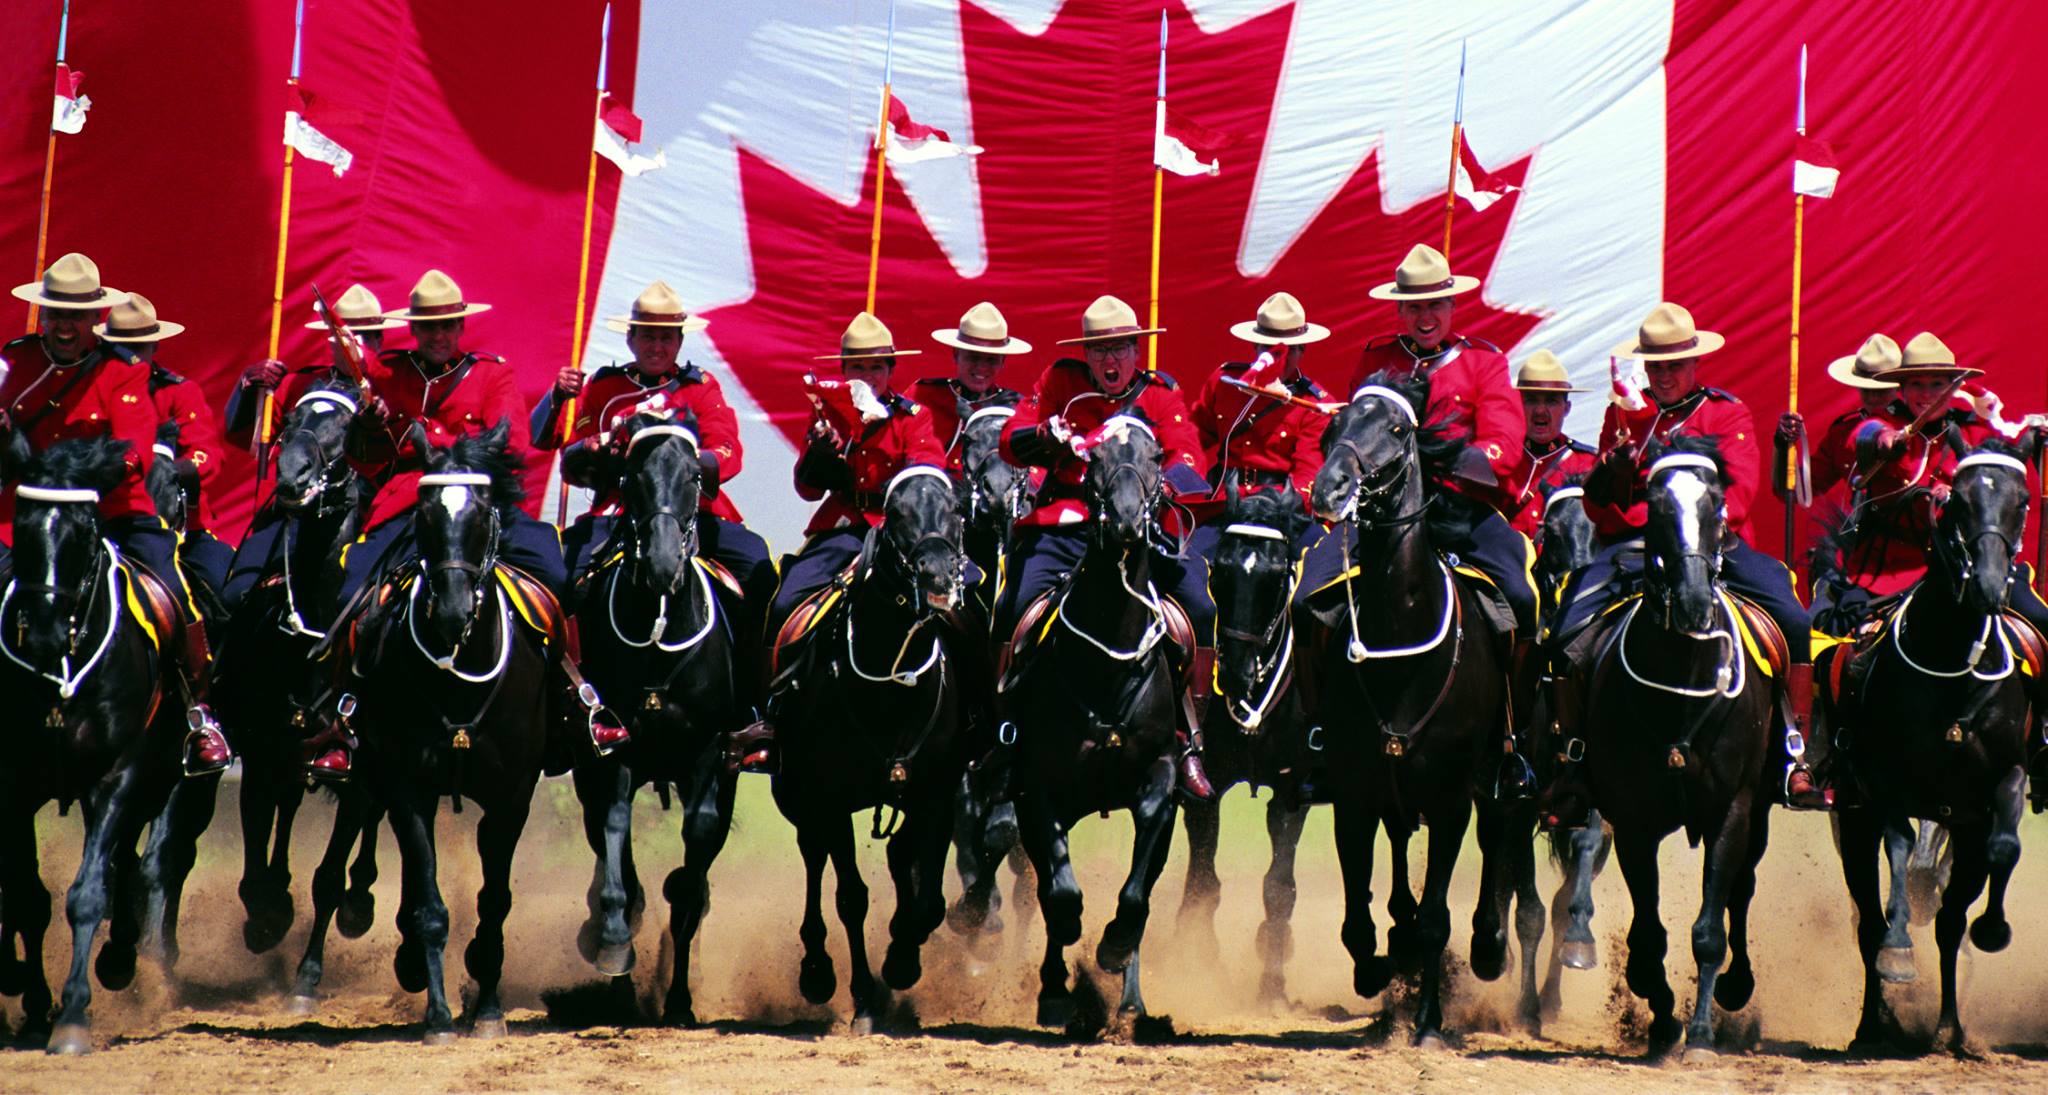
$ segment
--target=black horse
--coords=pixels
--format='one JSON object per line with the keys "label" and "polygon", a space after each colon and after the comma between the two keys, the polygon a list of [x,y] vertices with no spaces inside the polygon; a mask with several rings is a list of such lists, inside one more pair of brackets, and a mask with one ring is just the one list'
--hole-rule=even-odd
{"label": "black horse", "polygon": [[[1458,443],[1418,424],[1427,400],[1427,379],[1406,380],[1375,375],[1332,420],[1323,440],[1325,462],[1312,487],[1311,501],[1349,555],[1343,576],[1324,591],[1312,591],[1307,605],[1337,640],[1317,643],[1314,651],[1336,838],[1347,903],[1342,938],[1354,961],[1353,990],[1370,998],[1385,989],[1395,974],[1395,962],[1379,954],[1371,910],[1373,839],[1377,827],[1385,826],[1398,862],[1419,821],[1429,827],[1427,867],[1419,906],[1397,870],[1390,910],[1389,951],[1422,971],[1414,1040],[1419,1046],[1441,1043],[1442,954],[1451,936],[1447,892],[1483,772],[1490,775],[1507,713],[1506,655],[1486,621],[1496,619],[1479,590],[1456,576],[1434,549],[1432,523],[1474,520],[1452,495],[1428,493],[1425,482],[1455,456]],[[1482,894],[1474,915],[1471,968],[1484,979],[1500,975],[1508,943],[1495,890],[1503,824],[1489,802],[1481,803]]]}
{"label": "black horse", "polygon": [[1593,802],[1614,832],[1615,852],[1632,897],[1634,917],[1627,940],[1626,984],[1651,1006],[1650,1051],[1659,1054],[1678,1040],[1675,999],[1665,975],[1666,933],[1661,921],[1657,851],[1664,837],[1681,827],[1694,844],[1705,843],[1701,906],[1690,936],[1699,979],[1696,1001],[1685,1035],[1688,1057],[1713,1055],[1713,1003],[1737,1011],[1748,1002],[1756,983],[1748,949],[1747,918],[1756,883],[1755,868],[1767,845],[1769,797],[1765,775],[1769,736],[1775,725],[1772,682],[1750,652],[1735,604],[1718,581],[1722,549],[1730,536],[1723,515],[1724,470],[1714,440],[1681,437],[1650,449],[1642,595],[1609,615],[1594,636],[1582,749]]}
{"label": "black horse", "polygon": [[[325,634],[319,606],[332,603],[341,549],[355,538],[371,496],[368,482],[351,470],[342,453],[346,429],[357,408],[358,386],[339,378],[314,385],[285,418],[280,435],[271,510],[258,518],[278,526],[262,559],[237,559],[237,567],[257,570],[254,586],[219,627],[220,643],[214,669],[216,709],[236,741],[244,767],[238,795],[245,864],[238,892],[245,909],[244,943],[252,953],[263,953],[280,942],[295,920],[289,859],[291,832],[304,794],[300,750],[308,718],[324,700],[324,680],[308,659]],[[187,782],[175,789],[163,820],[153,829],[143,865],[150,887],[147,938],[167,969],[174,969],[179,955],[177,932],[183,885],[195,858],[197,841],[212,820],[216,782]],[[338,908],[341,931],[352,938],[369,930],[374,911],[376,808],[357,801],[343,807],[331,853],[315,877],[315,907],[325,906],[309,946],[317,952],[329,918]],[[339,877],[354,841],[339,834],[366,829],[352,885],[344,896]],[[311,975],[294,993],[303,1007],[319,977],[316,958]],[[367,806],[373,815],[350,820]]]}
{"label": "black horse", "polygon": [[[1007,462],[1000,453],[1000,435],[1016,408],[998,405],[969,411],[962,400],[962,475],[956,483],[964,522],[963,547],[984,578],[966,594],[986,613],[992,613],[997,585],[1005,571],[1015,522],[1033,509],[1028,472]],[[963,780],[954,833],[955,854],[962,894],[949,913],[949,923],[963,935],[1000,930],[1001,897],[995,890],[996,870],[1007,859],[1015,877],[1013,900],[1025,894],[1029,885],[1028,860],[1018,839],[1015,806],[1007,800],[989,804],[985,790],[970,772]],[[1017,901],[1018,912],[1028,914],[1029,906]]]}
{"label": "black horse", "polygon": [[1139,978],[1139,950],[1149,913],[1151,892],[1167,859],[1176,807],[1175,738],[1182,681],[1168,653],[1169,607],[1148,577],[1162,491],[1161,446],[1148,424],[1132,416],[1106,422],[1100,443],[1089,451],[1084,493],[1094,522],[1088,546],[1075,571],[1051,592],[1036,647],[1011,669],[998,697],[1019,741],[1013,784],[1022,840],[1037,875],[1039,903],[1047,935],[1036,1014],[1041,1025],[1067,1027],[1077,1020],[1063,950],[1081,938],[1082,894],[1069,857],[1068,835],[1074,823],[1090,813],[1129,809],[1135,830],[1130,870],[1094,956],[1100,969],[1124,976],[1117,1023],[1134,1024],[1145,1013]]}
{"label": "black horse", "polygon": [[[16,433],[6,462],[20,477],[13,526],[12,576],[0,598],[0,690],[7,698],[10,761],[0,775],[0,990],[22,998],[26,1039],[46,1032],[51,1053],[82,1053],[90,1050],[88,963],[103,986],[117,991],[133,981],[143,901],[135,846],[144,825],[159,814],[180,774],[181,704],[175,697],[180,616],[127,607],[152,601],[136,572],[109,548],[99,525],[98,499],[122,485],[128,444],[103,438],[61,442],[36,456]],[[51,800],[82,805],[85,827],[83,853],[65,904],[72,935],[71,961],[54,1026],[43,960],[43,939],[50,917],[50,896],[40,879],[35,813]],[[93,944],[102,921],[110,921],[108,939],[94,961]]]}
{"label": "black horse", "polygon": [[[1591,810],[1583,827],[1551,830],[1550,857],[1563,876],[1550,904],[1554,937],[1548,965],[1538,996],[1538,1010],[1530,1011],[1528,986],[1534,975],[1534,948],[1525,948],[1521,957],[1524,975],[1523,1018],[1534,1029],[1560,1009],[1563,969],[1588,970],[1597,967],[1597,939],[1590,928],[1594,911],[1593,882],[1607,861],[1613,842],[1596,810]],[[1583,489],[1578,476],[1543,491],[1544,509],[1534,573],[1546,614],[1562,612],[1559,598],[1570,575],[1591,562],[1595,554],[1595,530],[1582,502]],[[1553,689],[1547,676],[1535,691],[1529,714],[1533,759],[1541,778],[1555,774],[1562,746],[1559,729],[1550,707]]]}
{"label": "black horse", "polygon": [[[1291,916],[1296,902],[1295,858],[1310,802],[1314,800],[1320,734],[1312,741],[1300,689],[1296,685],[1297,630],[1290,607],[1299,579],[1297,543],[1312,521],[1298,494],[1291,490],[1258,491],[1240,496],[1234,483],[1229,485],[1220,544],[1211,570],[1210,589],[1217,606],[1216,676],[1206,718],[1205,766],[1218,794],[1239,782],[1272,789],[1264,812],[1272,857],[1263,884],[1264,920],[1257,931],[1256,948],[1263,965],[1259,993],[1262,1002],[1285,1001],[1285,965],[1292,952]],[[1189,860],[1180,913],[1181,927],[1194,926],[1212,940],[1221,887],[1215,866],[1219,842],[1220,811],[1217,802],[1189,802],[1182,819],[1189,839]]]}
{"label": "black horse", "polygon": [[963,580],[962,522],[951,480],[938,468],[916,465],[901,471],[884,489],[884,522],[871,535],[852,577],[823,594],[834,600],[776,670],[774,710],[782,764],[772,783],[776,805],[795,828],[807,875],[799,988],[812,1003],[828,1003],[837,988],[821,906],[822,872],[829,858],[838,881],[836,908],[847,937],[855,1031],[869,1032],[887,1000],[868,963],[864,932],[869,896],[857,864],[851,813],[874,808],[874,836],[889,838],[887,857],[897,897],[882,974],[890,989],[909,989],[922,978],[920,947],[944,920],[943,869],[956,798],[966,760],[961,731],[966,702],[960,643],[983,641],[957,628]]}
{"label": "black horse", "polygon": [[[420,504],[411,520],[420,559],[389,577],[384,600],[362,615],[353,644],[340,650],[357,694],[340,703],[361,741],[358,780],[367,782],[387,811],[402,853],[404,882],[397,920],[401,938],[393,966],[402,989],[427,993],[426,1038],[433,1043],[454,1036],[441,970],[449,917],[439,889],[434,820],[440,796],[473,800],[484,809],[476,840],[484,881],[477,900],[478,924],[464,957],[477,991],[466,1014],[477,1036],[499,1036],[505,1029],[499,985],[504,956],[503,925],[511,907],[510,872],[513,854],[528,815],[546,749],[548,656],[542,638],[518,621],[508,568],[498,560],[501,529],[521,496],[518,458],[507,450],[508,423],[501,421],[488,431],[460,439],[449,449],[431,449],[419,486]],[[410,439],[420,451],[430,451],[417,428]]]}
{"label": "black horse", "polygon": [[1877,1049],[1896,1039],[1897,1023],[1883,997],[1881,963],[1889,924],[1879,904],[1875,852],[1890,830],[1904,830],[1907,818],[1938,819],[1950,832],[1954,866],[1935,921],[1942,984],[1937,1039],[1956,1053],[1966,1050],[1956,991],[1957,957],[1970,907],[1989,882],[1988,908],[1968,927],[1972,944],[1987,954],[2005,949],[2013,934],[2004,912],[2005,892],[2021,851],[2018,824],[2025,805],[2025,750],[2030,704],[2017,629],[2025,626],[2006,617],[2009,584],[2017,579],[2012,562],[2023,533],[2034,448],[1994,440],[1959,461],[1950,494],[1934,525],[1927,575],[1885,623],[1882,633],[1855,651],[1843,675],[1843,694],[1829,696],[1824,709],[1865,808],[1839,813],[1841,866],[1858,914],[1858,942],[1866,972],[1856,1045]]}
{"label": "black horse", "polygon": [[624,422],[623,463],[618,477],[624,512],[587,585],[578,610],[584,671],[603,696],[638,698],[629,707],[632,735],[628,743],[601,756],[584,750],[573,777],[584,812],[585,836],[599,859],[590,894],[590,916],[577,939],[583,956],[609,977],[626,975],[636,963],[632,939],[645,899],[634,863],[630,829],[632,800],[642,784],[681,788],[685,862],[669,875],[662,890],[670,902],[675,964],[663,1014],[668,1023],[696,1024],[689,981],[691,945],[709,902],[707,872],[726,841],[732,819],[737,776],[725,766],[720,745],[727,733],[749,721],[733,661],[738,644],[751,638],[735,634],[735,613],[697,553],[696,527],[701,475],[695,431],[663,414],[637,413]]}

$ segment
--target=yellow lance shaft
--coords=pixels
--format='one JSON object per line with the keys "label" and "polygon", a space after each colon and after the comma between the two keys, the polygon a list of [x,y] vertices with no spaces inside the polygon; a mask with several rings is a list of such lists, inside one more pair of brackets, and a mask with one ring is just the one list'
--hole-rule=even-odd
{"label": "yellow lance shaft", "polygon": [[[266,357],[276,361],[280,352],[282,312],[295,157],[295,149],[290,141],[285,141],[278,235],[274,270],[272,306]],[[258,411],[258,419],[255,433],[258,479],[260,483],[266,461],[262,457],[273,441],[274,388],[264,388]],[[287,81],[291,96],[298,95],[296,78]],[[331,327],[340,320],[329,313],[323,317]]]}
{"label": "yellow lance shaft", "polygon": [[1451,255],[1453,222],[1455,210],[1457,173],[1462,146],[1462,123],[1454,123],[1451,144],[1451,158],[1447,184],[1444,229],[1442,252],[1448,262]]}
{"label": "yellow lance shaft", "polygon": [[[53,126],[48,137],[45,164],[42,180],[37,237],[35,278],[40,279],[43,273],[47,244],[49,218],[56,146],[57,131]],[[38,329],[38,306],[32,301],[28,311],[27,334],[35,334]]]}
{"label": "yellow lance shaft", "polygon": [[[1152,210],[1150,249],[1150,283],[1147,328],[1157,328],[1159,324],[1160,264],[1163,212],[1163,170],[1155,165]],[[1156,333],[1147,336],[1147,371],[1157,371],[1158,337]]]}
{"label": "yellow lance shaft", "polygon": [[[594,146],[589,159],[579,256],[579,274],[572,333],[571,364],[580,372],[584,349],[587,312],[587,296],[596,185],[598,168],[598,155]],[[572,395],[565,403],[561,412],[560,433],[561,448],[565,448],[572,441],[575,426],[577,397]],[[570,485],[565,478],[560,478],[558,489],[557,528],[566,527]],[[597,94],[594,112],[594,124],[601,124],[605,92],[601,87]]]}
{"label": "yellow lance shaft", "polygon": [[876,166],[870,241],[870,249],[865,298],[865,310],[873,314],[876,302],[883,217],[884,185],[886,176],[887,148],[886,138],[889,108],[892,95],[890,83],[885,80],[882,89],[875,144]]}

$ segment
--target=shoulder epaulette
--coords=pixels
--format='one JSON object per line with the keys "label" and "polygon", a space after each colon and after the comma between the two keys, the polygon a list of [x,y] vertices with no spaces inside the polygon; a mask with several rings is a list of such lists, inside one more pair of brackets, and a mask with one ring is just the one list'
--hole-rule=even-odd
{"label": "shoulder epaulette", "polygon": [[152,362],[151,381],[159,386],[168,386],[186,383],[188,379],[160,364]]}
{"label": "shoulder epaulette", "polygon": [[40,336],[36,334],[27,334],[8,341],[0,347],[0,351],[10,351],[29,343],[38,341]]}
{"label": "shoulder epaulette", "polygon": [[487,352],[473,351],[467,355],[478,360],[490,361],[498,363],[503,363],[507,360],[502,356]]}
{"label": "shoulder epaulette", "polygon": [[1087,367],[1085,361],[1079,358],[1063,357],[1055,360],[1049,368],[1056,369],[1067,367],[1086,371]]}
{"label": "shoulder epaulette", "polygon": [[1150,378],[1149,382],[1158,384],[1167,390],[1177,390],[1179,386],[1178,382],[1171,374],[1158,370],[1152,370],[1140,375]]}
{"label": "shoulder epaulette", "polygon": [[1369,340],[1364,349],[1370,351],[1397,344],[1400,337],[1397,333],[1377,337]]}
{"label": "shoulder epaulette", "polygon": [[1566,440],[1569,447],[1572,451],[1597,456],[1598,450],[1596,446],[1571,438],[1567,437]]}
{"label": "shoulder epaulette", "polygon": [[1220,366],[1221,369],[1228,370],[1244,370],[1249,368],[1251,363],[1243,361],[1225,361]]}
{"label": "shoulder epaulette", "polygon": [[1305,374],[1286,384],[1294,394],[1309,397],[1322,398],[1326,396],[1325,390]]}
{"label": "shoulder epaulette", "polygon": [[1865,411],[1861,407],[1844,412],[1830,421],[1830,426],[1853,422],[1865,416]]}
{"label": "shoulder epaulette", "polygon": [[677,378],[679,382],[689,384],[702,383],[707,375],[701,368],[691,363],[686,362],[679,368]]}
{"label": "shoulder epaulette", "polygon": [[376,357],[381,361],[396,361],[411,354],[412,350],[408,348],[392,348],[379,351]]}
{"label": "shoulder epaulette", "polygon": [[615,364],[608,364],[595,369],[587,379],[592,381],[613,376],[625,375],[628,371],[626,367]]}
{"label": "shoulder epaulette", "polygon": [[950,378],[942,377],[924,377],[913,382],[913,386],[917,387],[934,386],[949,386],[952,382]]}
{"label": "shoulder epaulette", "polygon": [[1725,390],[1709,386],[1703,386],[1701,390],[1708,398],[1726,402],[1740,402],[1739,398]]}
{"label": "shoulder epaulette", "polygon": [[1475,336],[1461,336],[1461,340],[1469,344],[1498,353],[1502,352],[1498,346],[1488,340]]}

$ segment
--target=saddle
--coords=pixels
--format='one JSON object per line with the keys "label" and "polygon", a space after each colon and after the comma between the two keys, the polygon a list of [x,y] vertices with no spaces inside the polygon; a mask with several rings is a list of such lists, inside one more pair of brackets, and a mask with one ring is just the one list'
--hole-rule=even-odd
{"label": "saddle", "polygon": [[144,565],[124,558],[120,568],[126,579],[122,595],[130,614],[149,637],[152,644],[160,653],[177,651],[186,621],[186,614],[177,603],[170,587]]}
{"label": "saddle", "polygon": [[1790,662],[1788,640],[1776,623],[1760,605],[1730,591],[1727,596],[1737,609],[1737,624],[1741,640],[1753,659],[1763,668],[1766,675],[1783,680]]}
{"label": "saddle", "polygon": [[[785,652],[793,656],[801,644],[840,601],[861,565],[862,559],[857,557],[829,583],[805,597],[791,612],[778,629],[771,644],[768,669],[771,680],[780,675],[787,659]],[[725,573],[725,581],[734,583],[731,588],[738,589],[729,572]]]}
{"label": "saddle", "polygon": [[[1010,638],[997,651],[996,677],[999,693],[1008,691],[1025,673],[1033,656],[1050,635],[1057,611],[1053,606],[1068,584],[1063,582],[1040,594],[1025,608]],[[1183,607],[1169,597],[1161,597],[1160,602],[1164,613],[1169,662],[1183,678],[1184,687],[1192,688],[1197,684],[1192,675],[1196,644],[1191,622]]]}
{"label": "saddle", "polygon": [[555,649],[575,653],[572,629],[558,597],[534,576],[501,561],[493,568],[496,579],[515,609],[515,615],[528,627]]}
{"label": "saddle", "polygon": [[[1857,627],[1850,639],[1838,642],[1816,657],[1817,669],[1829,695],[1839,702],[1858,690],[1871,662],[1869,655],[1888,635],[1897,622],[1898,613],[1904,607],[1903,599],[1884,614],[1873,617]],[[2023,616],[2008,608],[2002,621],[2021,675],[2034,679],[2029,689],[2038,689],[2048,666],[2048,639]]]}

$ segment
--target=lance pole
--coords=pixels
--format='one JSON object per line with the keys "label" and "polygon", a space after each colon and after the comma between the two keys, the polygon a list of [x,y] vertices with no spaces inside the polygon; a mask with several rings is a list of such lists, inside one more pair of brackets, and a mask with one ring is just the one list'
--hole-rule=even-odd
{"label": "lance pole", "polygon": [[895,0],[890,0],[885,47],[885,65],[875,137],[876,169],[865,302],[865,310],[873,314],[876,303],[883,215],[884,188],[887,160],[887,136],[892,98],[893,58],[893,41],[896,22]]}
{"label": "lance pole", "polygon": [[[295,155],[295,148],[288,132],[284,144],[278,236],[274,267],[273,296],[266,357],[276,361],[280,352],[282,314]],[[268,470],[268,460],[273,440],[275,389],[265,389],[259,405],[255,436],[254,456],[256,464],[255,484],[259,487]],[[304,0],[299,0],[295,6],[294,42],[287,84],[287,115],[293,111],[298,101],[302,59]],[[339,320],[332,312],[322,311],[332,337]]]}
{"label": "lance pole", "polygon": [[[1783,465],[1779,470],[1776,487],[1784,506],[1784,564],[1793,572],[1797,583],[1797,511],[1811,501],[1808,471],[1808,438],[1802,422],[1792,442],[1784,447]],[[1800,358],[1801,302],[1803,279],[1803,244],[1804,194],[1795,192],[1794,230],[1790,319],[1788,394],[1788,413],[1796,415],[1798,410]],[[1806,134],[1806,95],[1807,49],[1803,44],[1800,57],[1795,132],[1800,138]]]}
{"label": "lance pole", "polygon": [[[1147,327],[1158,328],[1161,244],[1163,224],[1163,170],[1158,161],[1158,149],[1165,132],[1166,84],[1167,14],[1163,9],[1160,14],[1159,60],[1155,112],[1154,168],[1150,246],[1148,312]],[[1147,370],[1157,370],[1158,337],[1156,333],[1147,336]]]}
{"label": "lance pole", "polygon": [[[41,184],[34,277],[38,279],[42,276],[47,249],[48,228],[58,131],[54,117],[47,137],[45,163]],[[68,34],[69,0],[64,0],[60,20],[60,29],[56,55],[56,65],[60,68],[64,64]],[[27,333],[34,334],[38,329],[39,307],[31,301],[27,321]]]}
{"label": "lance pole", "polygon": [[[580,371],[586,338],[587,298],[598,157],[594,141],[597,126],[602,125],[607,83],[610,7],[607,2],[603,16],[593,119],[593,145],[589,156],[579,255],[579,270],[570,355],[572,366]],[[572,442],[575,427],[577,398],[573,394],[565,401],[561,413],[559,449],[565,449]],[[567,526],[570,485],[558,467],[558,483],[556,525],[560,529]]]}
{"label": "lance pole", "polygon": [[1465,82],[1467,43],[1461,42],[1460,64],[1455,103],[1447,184],[1442,253],[1449,261],[1452,245],[1452,231],[1455,208],[1457,175],[1462,153],[1462,124]]}

